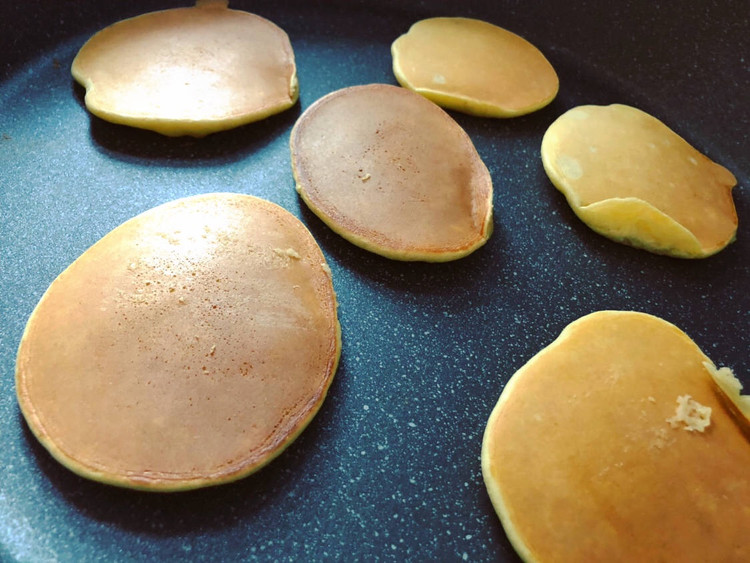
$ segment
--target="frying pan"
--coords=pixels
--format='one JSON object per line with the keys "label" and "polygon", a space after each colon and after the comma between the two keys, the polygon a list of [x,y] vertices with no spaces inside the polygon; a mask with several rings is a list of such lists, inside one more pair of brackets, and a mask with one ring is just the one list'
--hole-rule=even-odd
{"label": "frying pan", "polygon": [[[0,559],[9,561],[258,560],[366,560],[515,561],[516,557],[491,506],[481,479],[479,456],[484,423],[509,377],[574,319],[599,309],[639,310],[660,316],[682,328],[720,366],[730,366],[747,387],[750,332],[750,251],[746,227],[750,219],[748,127],[750,116],[750,30],[746,2],[528,1],[465,2],[451,1],[232,2],[231,6],[263,15],[287,30],[296,53],[301,94],[296,107],[268,120],[202,139],[169,138],[100,121],[85,112],[82,89],[70,79],[69,64],[84,41],[97,30],[124,17],[184,4],[167,0],[119,3],[33,0],[3,4],[0,40],[0,195],[2,267],[0,294]],[[233,191],[257,195],[278,203],[302,219],[314,235],[331,265],[343,332],[342,362],[325,404],[306,431],[280,457],[258,473],[234,484],[178,494],[140,493],[81,480],[52,459],[31,435],[16,405],[14,385],[15,352],[28,316],[48,285],[73,260],[108,231],[138,213],[172,199],[208,191]],[[452,114],[471,136],[495,181],[495,232],[487,245],[468,257],[446,265],[392,262],[350,245],[325,227],[296,197],[291,171],[287,137],[298,115],[321,95],[345,86],[374,82],[393,83],[389,44],[416,20],[437,15],[459,15],[484,19],[518,33],[539,47],[558,70],[562,86],[554,103],[537,113],[505,121]],[[538,153],[546,127],[565,110],[580,104],[631,104],[656,116],[739,178],[734,193],[740,225],[736,242],[712,258],[694,261],[667,258],[611,242],[583,226],[547,179]]]}

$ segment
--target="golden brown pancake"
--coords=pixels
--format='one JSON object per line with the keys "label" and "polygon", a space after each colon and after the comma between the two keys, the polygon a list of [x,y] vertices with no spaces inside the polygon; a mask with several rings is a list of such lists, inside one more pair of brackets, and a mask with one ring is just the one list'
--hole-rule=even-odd
{"label": "golden brown pancake", "polygon": [[702,258],[720,251],[734,240],[737,228],[737,217],[731,191],[737,181],[731,172],[706,157],[657,119],[636,108],[616,104],[608,106],[581,106],[570,110],[557,119],[544,134],[541,151],[544,167],[551,181],[566,197],[573,210],[589,227],[610,239],[654,252],[684,258]]}
{"label": "golden brown pancake", "polygon": [[251,13],[228,9],[225,1],[199,2],[195,7],[171,9],[146,14],[118,22],[98,32],[83,45],[72,64],[72,76],[86,88],[85,104],[91,113],[110,122],[152,130],[168,136],[189,135],[199,137],[259,120],[291,107],[299,97],[294,54],[286,33],[270,21]]}
{"label": "golden brown pancake", "polygon": [[185,490],[227,482],[246,476],[275,458],[304,428],[320,408],[336,370],[340,349],[340,335],[330,271],[318,246],[299,220],[275,204],[250,196],[234,194],[207,194],[174,201],[147,211],[114,229],[73,262],[51,285],[31,315],[21,341],[17,357],[16,386],[20,407],[33,433],[58,461],[82,476],[113,485],[155,491]]}
{"label": "golden brown pancake", "polygon": [[559,81],[555,70],[539,49],[523,38],[507,30],[480,20],[456,17],[437,17],[418,21],[392,44],[393,73],[400,84],[419,93],[444,107],[471,114],[488,117],[511,117],[533,112],[549,104],[555,97],[559,88]]}
{"label": "golden brown pancake", "polygon": [[304,112],[293,128],[290,141],[293,169],[297,191],[314,213],[339,234],[356,245],[389,258],[401,260],[446,261],[467,255],[485,243],[492,231],[492,182],[488,171],[468,136],[450,116],[433,103],[408,90],[386,84],[372,84],[338,90],[318,100]]}
{"label": "golden brown pancake", "polygon": [[653,316],[637,312],[603,311],[585,316],[566,327],[559,337],[514,374],[506,386],[487,423],[482,448],[482,470],[490,498],[516,551],[528,561],[747,561],[750,554],[747,532],[750,527],[750,421],[731,408],[709,373],[716,368],[691,339],[672,324]]}

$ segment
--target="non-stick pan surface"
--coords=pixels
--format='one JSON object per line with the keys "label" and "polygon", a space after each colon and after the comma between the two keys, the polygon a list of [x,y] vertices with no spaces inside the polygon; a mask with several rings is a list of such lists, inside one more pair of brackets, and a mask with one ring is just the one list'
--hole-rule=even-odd
{"label": "non-stick pan surface", "polygon": [[[4,3],[0,23],[0,284],[0,559],[4,561],[335,560],[516,560],[482,484],[479,457],[484,423],[509,377],[574,319],[599,309],[637,310],[655,314],[683,328],[719,366],[730,366],[747,387],[750,334],[750,222],[748,125],[750,120],[750,28],[746,2],[499,1],[495,2],[232,2],[232,6],[264,15],[288,31],[297,56],[301,100],[293,109],[265,121],[202,139],[173,139],[104,122],[86,113],[82,92],[68,73],[74,55],[89,35],[118,19],[180,4],[172,2],[35,1]],[[271,199],[301,218],[319,242],[331,266],[340,303],[343,349],[340,368],[323,408],[300,438],[264,470],[238,483],[186,493],[152,494],[118,489],[81,479],[54,461],[29,432],[16,404],[14,382],[15,354],[26,320],[47,286],[72,261],[107,232],[134,215],[172,199],[208,191],[237,191]],[[549,107],[525,117],[499,121],[452,114],[469,133],[492,174],[495,190],[495,232],[487,245],[469,257],[447,264],[402,263],[386,260],[350,245],[323,225],[297,198],[291,172],[287,137],[298,115],[320,96],[344,86],[374,82],[393,83],[389,45],[415,21],[435,14],[479,17],[520,34],[539,46],[559,72],[562,88]],[[671,259],[613,243],[583,226],[547,179],[538,153],[545,128],[563,111],[582,103],[635,105],[661,119],[700,150],[734,172],[739,182],[734,192],[740,223],[737,241],[714,257],[695,261]]]}

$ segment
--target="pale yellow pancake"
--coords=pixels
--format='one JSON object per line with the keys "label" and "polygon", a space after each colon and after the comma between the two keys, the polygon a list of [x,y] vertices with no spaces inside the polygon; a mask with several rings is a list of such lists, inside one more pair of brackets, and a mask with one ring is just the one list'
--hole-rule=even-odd
{"label": "pale yellow pancake", "polygon": [[749,561],[750,551],[747,533],[750,527],[750,421],[739,413],[711,378],[716,367],[684,332],[662,319],[638,312],[602,311],[582,317],[565,328],[558,338],[512,375],[489,418],[482,443],[482,471],[490,498],[515,549],[525,561]]}
{"label": "pale yellow pancake", "polygon": [[737,216],[732,196],[736,179],[727,169],[709,159],[655,117],[630,106],[615,104],[607,106],[578,106],[561,115],[547,130],[542,141],[541,154],[544,167],[551,181],[566,197],[573,210],[589,227],[610,239],[661,254],[684,258],[701,258],[717,253],[734,240],[737,228]]}
{"label": "pale yellow pancake", "polygon": [[488,171],[467,134],[447,113],[431,102],[409,90],[385,84],[371,84],[342,89],[321,98],[308,108],[295,124],[290,139],[293,171],[297,190],[310,209],[336,232],[358,246],[392,259],[402,260],[447,261],[465,256],[485,244],[492,231],[492,182]]}
{"label": "pale yellow pancake", "polygon": [[151,130],[170,136],[189,135],[199,137],[259,120],[289,108],[298,99],[298,86],[294,54],[287,34],[272,22],[251,13],[228,9],[226,1],[199,2],[195,7],[163,10],[120,21],[98,32],[82,46],[72,64],[72,76],[86,88],[85,104],[91,113],[110,122]]}
{"label": "pale yellow pancake", "polygon": [[155,491],[192,489],[237,480],[262,467],[289,445],[320,409],[337,367],[341,345],[332,280],[322,252],[301,222],[281,207],[256,197],[234,194],[208,194],[174,201],[150,210],[120,225],[87,250],[52,283],[29,318],[18,352],[15,384],[20,407],[33,433],[58,461],[83,477],[118,486]]}
{"label": "pale yellow pancake", "polygon": [[538,48],[517,34],[481,20],[457,17],[437,17],[418,21],[392,44],[393,73],[401,85],[417,92],[444,107],[471,114],[488,117],[511,117],[533,112],[549,104],[556,97],[559,87],[559,80],[553,67]]}

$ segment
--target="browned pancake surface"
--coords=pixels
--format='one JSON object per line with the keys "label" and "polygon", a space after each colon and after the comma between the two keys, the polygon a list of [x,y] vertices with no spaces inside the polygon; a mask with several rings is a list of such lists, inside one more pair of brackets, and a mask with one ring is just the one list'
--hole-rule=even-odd
{"label": "browned pancake surface", "polygon": [[30,317],[18,354],[16,382],[19,402],[33,432],[58,460],[83,476],[122,486],[156,490],[187,489],[237,479],[257,469],[279,453],[303,429],[321,405],[336,369],[340,346],[334,291],[324,257],[308,232],[296,218],[278,206],[247,195],[211,194],[179,200],[156,208],[124,223],[91,247],[53,282]]}
{"label": "browned pancake surface", "polygon": [[[710,361],[686,335],[669,323],[645,314],[607,311],[589,315],[568,326],[557,340],[533,358],[511,378],[490,418],[485,433],[482,456],[484,476],[492,501],[514,546],[525,559],[538,561],[746,561],[750,553],[746,535],[750,525],[750,447],[747,419],[734,416],[703,362]],[[711,409],[710,424],[703,432],[689,431],[682,422],[673,426],[667,421],[676,415],[677,397],[686,395]]]}
{"label": "browned pancake surface", "polygon": [[298,119],[291,136],[292,163],[298,190],[305,202],[334,230],[352,242],[372,251],[394,259],[440,261],[462,257],[485,243],[491,232],[492,182],[488,172],[467,134],[440,108],[413,92],[390,85],[374,84],[339,90],[317,101]]}
{"label": "browned pancake surface", "polygon": [[539,49],[517,34],[487,22],[471,18],[453,17],[436,17],[418,21],[392,44],[393,72],[400,84],[417,92],[444,107],[471,114],[489,117],[512,117],[538,110],[551,102],[558,92],[559,81],[555,70]]}
{"label": "browned pancake surface", "polygon": [[72,64],[72,74],[86,89],[85,104],[92,113],[108,121],[152,130],[171,136],[186,135],[201,136],[258,120],[291,107],[299,97],[294,55],[291,44],[285,32],[270,21],[251,13],[227,9],[226,2],[204,2],[195,7],[152,12],[118,22],[100,31],[83,45]]}

